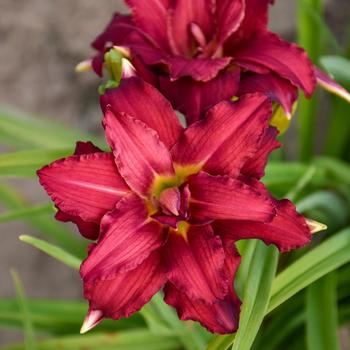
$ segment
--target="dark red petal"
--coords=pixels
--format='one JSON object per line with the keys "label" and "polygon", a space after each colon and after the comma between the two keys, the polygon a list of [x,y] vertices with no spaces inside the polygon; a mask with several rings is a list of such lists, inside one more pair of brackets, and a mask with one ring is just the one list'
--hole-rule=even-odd
{"label": "dark red petal", "polygon": [[278,75],[288,80],[296,86],[303,90],[307,96],[311,96],[315,90],[316,84],[316,79],[313,66],[305,51],[295,44],[284,41],[279,37],[272,33],[268,32],[257,36],[248,41],[233,53],[235,62],[242,67],[260,73],[260,67],[262,66],[267,68]]}
{"label": "dark red petal", "polygon": [[225,244],[225,251],[226,255],[224,268],[230,282],[228,292],[223,300],[217,300],[212,304],[205,303],[199,300],[194,300],[178,289],[170,282],[167,283],[164,290],[165,296],[165,302],[176,308],[179,316],[183,320],[193,320],[198,321],[211,332],[223,334],[232,333],[237,330],[240,310],[240,302],[233,290],[234,275],[240,263],[240,257],[232,244]]}
{"label": "dark red petal", "polygon": [[137,27],[144,32],[154,40],[161,48],[166,49],[170,46],[168,45],[167,28],[167,9],[169,5],[170,0],[126,0],[126,2],[131,9],[132,13],[133,20]]}
{"label": "dark red petal", "polygon": [[189,179],[189,186],[191,194],[190,205],[190,210],[191,216],[200,221],[223,219],[248,220],[263,222],[268,222],[272,220],[275,215],[275,211],[272,202],[267,194],[240,181],[226,176],[212,176],[202,172]]}
{"label": "dark red petal", "polygon": [[122,45],[125,39],[130,33],[133,29],[133,23],[132,19],[130,15],[122,15],[118,13],[115,13],[105,29],[94,41],[92,45],[95,49],[103,53],[106,47],[106,44],[118,45]]}
{"label": "dark red petal", "polygon": [[275,244],[282,252],[301,247],[309,243],[311,239],[311,234],[305,219],[299,214],[297,212],[294,205],[288,200],[283,200],[279,201],[275,201],[276,211],[276,216],[271,223],[264,224],[247,221],[217,221],[213,224],[216,233],[227,237],[236,241],[242,239],[261,239],[267,244]]}
{"label": "dark red petal", "polygon": [[188,295],[193,299],[202,300],[208,303],[214,302],[217,298],[222,299],[227,294],[228,282],[223,269],[225,255],[220,238],[214,235],[210,225],[198,227],[192,226],[187,233],[187,239],[171,230],[167,242],[163,249],[163,255],[165,263],[167,267],[167,278],[182,291]]}
{"label": "dark red petal", "polygon": [[102,96],[100,100],[103,111],[105,111],[107,105],[110,105],[114,113],[125,113],[144,122],[150,128],[156,130],[162,142],[169,148],[174,145],[182,131],[182,128],[175,113],[172,108],[169,102],[160,94],[156,88],[146,83],[141,79],[135,77],[127,79],[123,79],[118,89],[108,90],[106,94]]}
{"label": "dark red petal", "polygon": [[115,204],[130,190],[120,175],[114,161],[114,156],[110,153],[94,153],[77,156],[73,156],[56,161],[38,171],[40,182],[55,203],[58,208],[67,214],[79,217],[85,221],[98,223],[104,214],[114,208]]}
{"label": "dark red petal", "polygon": [[238,45],[245,42],[247,40],[258,33],[263,33],[267,31],[268,19],[268,7],[272,0],[245,0],[246,5],[245,8],[245,15],[243,20],[238,30],[233,33],[226,43],[224,52],[231,53],[234,48]]}
{"label": "dark red petal", "polygon": [[178,56],[172,57],[166,60],[169,65],[170,73],[171,80],[176,80],[182,77],[189,76],[193,78],[194,80],[202,82],[207,82],[214,78],[218,75],[220,71],[227,67],[230,62],[233,59],[229,57],[217,58],[193,58],[189,59]]}
{"label": "dark red petal", "polygon": [[189,127],[176,144],[172,151],[174,161],[181,165],[197,164],[203,167],[203,169],[213,174],[236,176],[244,164],[249,158],[253,157],[259,145],[259,141],[265,130],[268,126],[268,121],[272,111],[271,103],[267,97],[259,94],[253,95],[245,95],[236,103],[222,102],[210,109],[207,113],[205,119],[199,121]]}
{"label": "dark red petal", "polygon": [[85,142],[79,141],[76,144],[76,149],[75,147],[74,155],[79,155],[95,153],[103,152],[102,150],[89,141]]}
{"label": "dark red petal", "polygon": [[218,26],[218,45],[222,45],[227,38],[238,29],[242,22],[244,18],[245,12],[245,0],[234,0],[236,1],[228,0],[216,0],[216,15]]}
{"label": "dark red petal", "polygon": [[240,71],[237,69],[231,72],[222,72],[215,78],[205,83],[195,81],[189,77],[181,78],[175,82],[166,77],[160,77],[160,91],[170,100],[174,107],[185,115],[189,125],[198,120],[203,116],[205,111],[209,108],[221,101],[231,99],[237,93],[240,76]]}
{"label": "dark red petal", "polygon": [[103,75],[104,53],[99,53],[98,54],[94,56],[91,60],[91,65],[93,70],[98,76],[102,77]]}
{"label": "dark red petal", "polygon": [[213,18],[212,5],[210,1],[204,0],[191,1],[185,0],[174,0],[169,15],[168,25],[169,25],[168,32],[173,54],[180,55],[186,57],[190,57],[192,49],[193,39],[190,34],[190,27],[191,23],[194,23],[200,27],[207,39],[210,39],[210,35],[213,31]]}
{"label": "dark red petal", "polygon": [[159,253],[156,251],[149,256],[143,263],[133,270],[118,274],[112,279],[90,283],[84,281],[84,296],[89,302],[91,310],[101,310],[104,317],[112,318],[117,320],[123,317],[128,317],[139,310],[151,299],[153,295],[161,289],[166,280],[164,270],[161,265]]}
{"label": "dark red petal", "polygon": [[274,127],[270,127],[265,130],[263,135],[260,140],[258,148],[256,152],[253,157],[247,160],[243,167],[241,171],[245,176],[254,177],[258,179],[262,178],[265,174],[265,169],[267,162],[269,154],[274,150],[282,146],[276,139],[278,134],[278,130]]}
{"label": "dark red petal", "polygon": [[243,77],[240,83],[239,90],[237,96],[240,96],[244,94],[258,92],[263,93],[270,97],[272,101],[276,102],[281,105],[287,114],[291,116],[292,112],[293,106],[296,101],[298,97],[298,92],[297,88],[288,81],[288,80],[281,78],[275,74],[250,74]]}
{"label": "dark red petal", "polygon": [[172,161],[169,151],[160,140],[158,134],[147,126],[141,121],[122,113],[113,113],[111,109],[107,108],[103,122],[106,132],[106,138],[114,153],[116,163],[121,174],[130,187],[137,193],[141,195],[148,195],[154,181],[158,175],[173,175],[173,170]]}
{"label": "dark red petal", "polygon": [[77,216],[73,216],[65,213],[60,210],[59,209],[55,216],[55,219],[59,221],[66,222],[72,222],[77,225],[79,231],[81,235],[88,239],[92,240],[96,240],[98,238],[99,234],[99,225],[93,222],[87,222],[83,220],[79,217]]}
{"label": "dark red petal", "polygon": [[80,272],[85,281],[91,282],[97,280],[103,280],[115,278],[118,273],[127,271],[133,269],[140,264],[155,250],[163,244],[163,229],[161,225],[155,221],[149,218],[147,209],[145,203],[138,196],[132,194],[119,201],[115,209],[104,216],[101,222],[101,234],[99,240],[95,246],[90,250],[88,258],[82,263]]}

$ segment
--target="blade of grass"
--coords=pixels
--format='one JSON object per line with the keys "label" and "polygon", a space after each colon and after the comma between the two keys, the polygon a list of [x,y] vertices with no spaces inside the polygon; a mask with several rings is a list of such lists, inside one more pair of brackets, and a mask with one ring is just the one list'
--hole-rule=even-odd
{"label": "blade of grass", "polygon": [[81,262],[81,260],[75,256],[67,252],[61,248],[42,240],[26,235],[21,235],[19,238],[20,240],[33,246],[49,255],[54,258],[62,262],[66,265],[76,270],[79,270]]}
{"label": "blade of grass", "polygon": [[[37,350],[85,350],[89,349],[100,350],[137,350],[141,349],[154,350],[170,350],[179,349],[180,345],[175,336],[163,336],[153,334],[149,331],[141,329],[139,330],[129,330],[112,333],[102,334],[104,333],[89,334],[82,336],[74,336],[62,337],[41,341],[37,343]],[[1,350],[23,350],[23,345],[16,345],[12,346],[0,347]]]}
{"label": "blade of grass", "polygon": [[[298,31],[298,42],[307,52],[312,61],[316,63],[317,62],[321,52],[321,31],[319,25],[315,22],[310,14],[308,7],[312,9],[316,16],[322,17],[323,9],[323,0],[298,0],[297,5]],[[301,96],[299,100],[299,110],[298,119],[300,127],[299,132],[299,159],[302,161],[307,161],[311,159],[314,152],[315,130],[315,125],[317,110],[318,99],[316,93],[311,100],[307,101],[305,97]]]}
{"label": "blade of grass", "polygon": [[307,289],[306,306],[307,313],[306,326],[307,342],[308,350],[327,350],[329,349],[336,350],[340,349],[339,346],[337,331],[337,298],[336,291],[337,287],[336,278],[336,273],[333,272],[328,274],[311,285]]}
{"label": "blade of grass", "polygon": [[338,233],[325,241],[303,256],[289,266],[278,275],[273,282],[270,303],[268,309],[268,313],[273,310],[298,292],[325,275],[350,261],[350,227],[348,227]]}
{"label": "blade of grass", "polygon": [[3,223],[20,219],[28,218],[32,216],[33,215],[50,214],[54,214],[55,210],[52,204],[46,204],[44,205],[40,205],[34,206],[27,208],[22,209],[14,210],[0,214],[0,223]]}
{"label": "blade of grass", "polygon": [[18,303],[18,305],[23,317],[23,330],[25,341],[25,350],[37,350],[36,344],[33,325],[31,319],[29,310],[27,304],[23,286],[17,273],[14,269],[11,272],[14,286],[16,291],[16,295]]}

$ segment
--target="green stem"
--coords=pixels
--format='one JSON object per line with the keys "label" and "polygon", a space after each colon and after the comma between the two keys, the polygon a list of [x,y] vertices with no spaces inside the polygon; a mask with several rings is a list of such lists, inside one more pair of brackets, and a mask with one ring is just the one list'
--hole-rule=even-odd
{"label": "green stem", "polygon": [[[318,23],[313,19],[315,14],[322,16],[323,10],[323,0],[298,0],[298,42],[307,52],[313,62],[317,62],[321,51],[321,32]],[[299,108],[299,123],[300,127],[299,132],[299,158],[303,161],[309,161],[312,157],[314,153],[315,129],[317,106],[317,94],[309,101],[304,97],[300,97]]]}

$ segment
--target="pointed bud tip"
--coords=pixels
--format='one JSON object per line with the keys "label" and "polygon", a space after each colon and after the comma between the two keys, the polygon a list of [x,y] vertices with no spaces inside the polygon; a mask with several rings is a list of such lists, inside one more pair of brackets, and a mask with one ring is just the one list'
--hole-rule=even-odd
{"label": "pointed bud tip", "polygon": [[100,310],[90,310],[85,318],[82,326],[80,330],[80,334],[84,334],[91,330],[92,329],[99,323],[102,321],[103,317],[103,312]]}
{"label": "pointed bud tip", "polygon": [[321,223],[311,219],[306,219],[307,224],[311,232],[311,234],[314,234],[327,229],[327,225]]}
{"label": "pointed bud tip", "polygon": [[92,70],[92,60],[90,59],[83,61],[77,64],[75,68],[75,72],[78,73],[87,72],[91,70]]}
{"label": "pointed bud tip", "polygon": [[122,58],[122,77],[125,78],[129,78],[135,76],[137,76],[136,70],[135,68],[129,60],[125,58]]}

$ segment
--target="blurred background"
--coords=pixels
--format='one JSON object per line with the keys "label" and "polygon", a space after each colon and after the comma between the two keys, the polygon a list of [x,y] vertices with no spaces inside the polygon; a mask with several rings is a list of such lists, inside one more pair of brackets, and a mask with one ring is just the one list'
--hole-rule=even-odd
{"label": "blurred background", "polygon": [[[65,125],[70,125],[95,133],[100,132],[101,113],[99,109],[97,89],[100,81],[93,73],[75,74],[74,69],[75,65],[92,54],[89,44],[97,34],[101,32],[115,10],[125,11],[121,0],[62,0],[58,1],[36,0],[0,0],[0,105],[12,106],[17,109],[47,117]],[[13,267],[19,272],[28,296],[59,299],[64,298],[81,299],[81,287],[78,274],[51,258],[18,240],[18,235],[36,233],[20,222],[0,225],[1,236],[0,253],[0,298],[13,297],[14,291],[9,270]],[[277,0],[270,14],[271,28],[289,40],[295,39],[295,2],[290,0]],[[350,14],[350,0],[328,0],[325,19],[331,30],[340,43],[344,42]],[[35,203],[43,203],[47,199],[41,188],[34,185],[32,181],[18,180],[15,184]],[[291,158],[296,154],[294,139],[297,120],[293,120],[293,128],[289,131],[286,147]],[[18,338],[19,333],[0,330],[0,345]],[[320,136],[327,122],[326,115],[320,114],[319,130]],[[342,338],[349,337],[348,332],[343,331]],[[0,148],[1,153],[10,149]]]}

